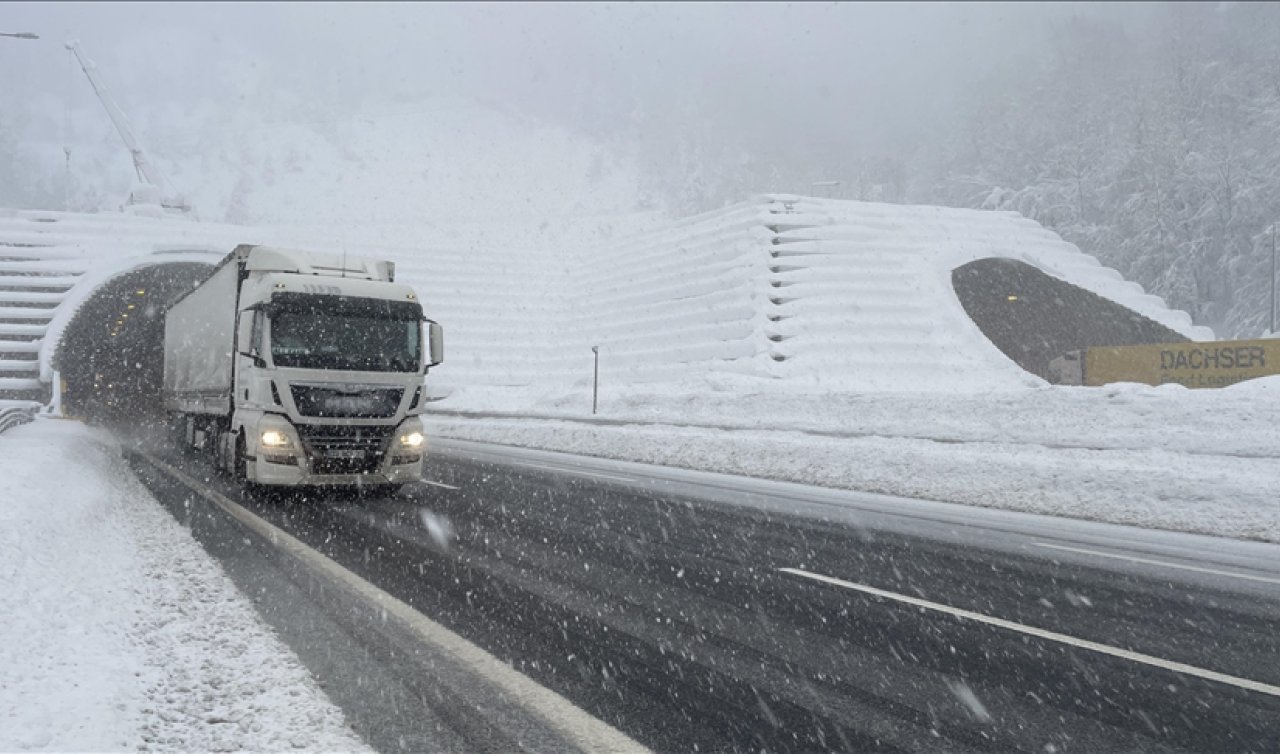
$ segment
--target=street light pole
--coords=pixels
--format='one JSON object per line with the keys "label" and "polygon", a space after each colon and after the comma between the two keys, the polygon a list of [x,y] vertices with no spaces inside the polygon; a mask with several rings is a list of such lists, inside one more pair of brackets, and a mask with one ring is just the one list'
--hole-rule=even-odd
{"label": "street light pole", "polygon": [[33,33],[29,32],[20,32],[18,33],[0,33],[0,37],[6,37],[20,39],[37,40],[41,37]]}

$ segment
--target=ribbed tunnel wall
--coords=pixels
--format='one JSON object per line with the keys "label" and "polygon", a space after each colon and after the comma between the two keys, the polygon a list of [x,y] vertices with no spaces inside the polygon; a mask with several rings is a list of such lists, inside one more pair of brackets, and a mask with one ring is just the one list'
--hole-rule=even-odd
{"label": "ribbed tunnel wall", "polygon": [[45,335],[61,304],[88,266],[74,254],[63,251],[54,251],[19,241],[6,244],[0,244],[0,398],[47,398],[48,386],[41,381],[40,349]]}
{"label": "ribbed tunnel wall", "polygon": [[[970,317],[952,285],[951,271],[985,257],[1014,258],[1145,317],[1183,338],[1210,339],[1209,332],[1042,227],[1016,214],[850,202],[775,195],[658,226],[647,232],[590,247],[537,249],[498,244],[442,245],[402,232],[396,243],[360,241],[358,228],[346,232],[346,251],[397,262],[397,278],[419,289],[428,313],[447,327],[447,358],[428,383],[437,395],[466,389],[499,407],[506,396],[589,394],[593,344],[600,347],[601,379],[609,384],[679,383],[693,391],[704,376],[723,374],[812,389],[843,391],[928,389],[942,373],[950,386],[979,390],[1041,383],[1010,360]],[[51,379],[56,342],[82,302],[121,273],[156,262],[214,262],[240,243],[264,243],[333,252],[344,250],[333,234],[106,215],[0,211],[0,393],[43,396]],[[67,356],[88,347],[78,334],[58,362],[65,369]]]}
{"label": "ribbed tunnel wall", "polygon": [[951,271],[979,259],[994,257],[1016,260],[1074,284],[1169,329],[1180,338],[1211,339],[1212,331],[1194,326],[1187,314],[1175,310],[1043,227],[1015,213],[797,198],[773,241],[777,271],[773,276],[778,293],[771,311],[780,318],[771,328],[777,352],[787,358],[776,363],[771,373],[787,383],[810,389],[836,391],[988,390],[1044,384],[1001,352],[966,313],[952,285]]}

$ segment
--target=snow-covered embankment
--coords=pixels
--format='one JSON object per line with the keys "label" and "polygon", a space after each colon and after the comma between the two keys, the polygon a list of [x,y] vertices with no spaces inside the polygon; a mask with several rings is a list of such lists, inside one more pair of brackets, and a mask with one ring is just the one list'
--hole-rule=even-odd
{"label": "snow-covered embankment", "polygon": [[259,619],[253,607],[191,536],[165,512],[128,470],[108,438],[77,423],[43,420],[0,434],[0,602],[5,618],[0,625],[0,750],[175,750],[180,751],[367,750],[293,653]]}

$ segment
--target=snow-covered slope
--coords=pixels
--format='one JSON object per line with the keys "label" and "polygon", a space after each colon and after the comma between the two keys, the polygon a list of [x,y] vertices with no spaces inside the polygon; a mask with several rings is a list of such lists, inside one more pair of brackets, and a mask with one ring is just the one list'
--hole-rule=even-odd
{"label": "snow-covered slope", "polygon": [[133,751],[156,748],[174,751],[369,751],[297,656],[259,616],[254,605],[179,521],[171,517],[136,478],[111,439],[76,422],[44,420],[0,434],[0,601],[6,613],[0,628],[1,706],[0,751]]}
{"label": "snow-covered slope", "polygon": [[433,388],[470,407],[513,405],[578,393],[591,383],[592,346],[599,346],[602,383],[664,384],[686,393],[707,389],[707,378],[753,381],[752,389],[818,386],[835,392],[992,390],[1043,384],[997,350],[967,316],[950,284],[953,268],[987,256],[1019,259],[1198,340],[1213,335],[1035,223],[1012,213],[901,206],[771,195],[674,223],[649,218],[649,229],[619,238],[612,234],[642,218],[567,220],[529,225],[411,226],[346,228],[339,234],[316,228],[248,227],[109,215],[15,212],[0,217],[0,289],[0,363],[0,388],[25,388],[50,379],[49,363],[60,332],[76,307],[102,282],[128,269],[175,260],[213,261],[239,243],[272,243],[387,258],[397,262],[399,279],[418,287],[432,316],[447,326],[448,360],[432,377]]}
{"label": "snow-covered slope", "polygon": [[[639,203],[640,169],[625,153],[585,136],[497,105],[460,98],[432,97],[392,105],[361,107],[353,104],[340,112],[322,112],[315,104],[286,97],[228,111],[224,103],[211,101],[185,108],[140,109],[130,114],[149,157],[195,206],[203,220],[251,224],[349,226],[439,224],[442,219],[499,222],[543,220],[634,211]],[[82,209],[115,210],[127,195],[135,176],[128,156],[97,102],[88,97],[68,114],[54,107],[21,138],[25,151],[51,175],[64,175],[64,145],[72,146],[72,206]]]}

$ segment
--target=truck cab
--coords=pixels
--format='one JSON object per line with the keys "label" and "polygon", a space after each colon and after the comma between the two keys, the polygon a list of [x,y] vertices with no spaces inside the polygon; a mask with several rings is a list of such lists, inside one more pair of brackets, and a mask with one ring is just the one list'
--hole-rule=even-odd
{"label": "truck cab", "polygon": [[[166,324],[166,398],[183,418],[186,443],[212,450],[217,465],[232,472],[243,482],[270,485],[396,486],[420,479],[426,446],[420,415],[425,407],[424,373],[442,361],[442,330],[426,317],[414,289],[395,282],[391,263],[263,247],[239,247],[231,254],[227,282],[217,282],[222,264],[200,288],[208,287],[210,296],[190,295],[171,309]],[[231,305],[235,318],[222,324],[212,321],[226,316],[217,303]],[[230,325],[230,349],[219,348],[226,325]],[[207,387],[228,384],[226,393]],[[225,366],[226,375],[213,374]]]}

